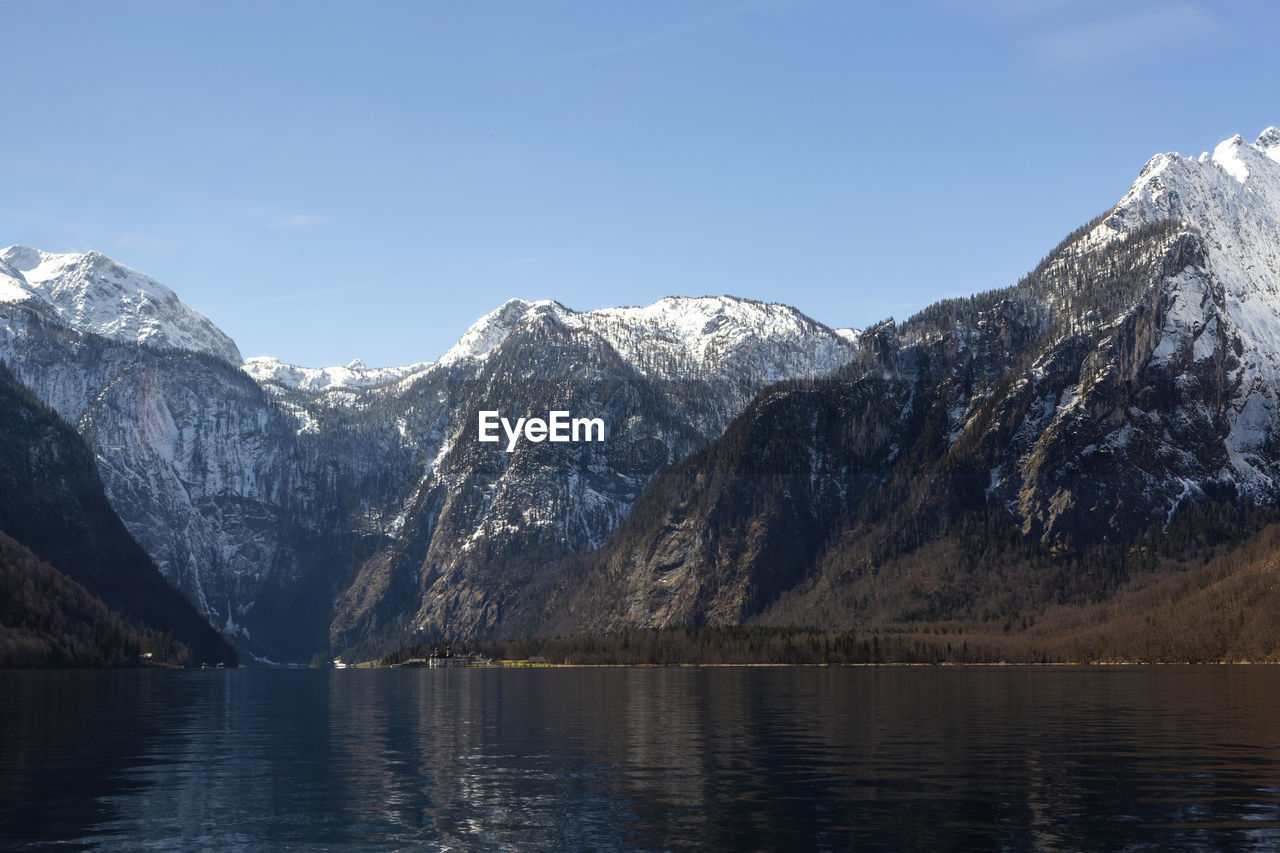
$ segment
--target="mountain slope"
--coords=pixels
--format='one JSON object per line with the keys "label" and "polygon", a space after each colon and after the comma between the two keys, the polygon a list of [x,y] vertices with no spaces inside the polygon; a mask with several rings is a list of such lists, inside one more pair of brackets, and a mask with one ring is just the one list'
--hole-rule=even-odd
{"label": "mountain slope", "polygon": [[623,626],[754,620],[817,623],[989,616],[1105,591],[1128,571],[1126,558],[1090,569],[1088,555],[1167,523],[1179,508],[1215,499],[1270,504],[1280,481],[1276,440],[1276,348],[1280,335],[1280,268],[1275,265],[1280,177],[1273,130],[1253,146],[1230,140],[1211,158],[1155,157],[1117,208],[1073,234],[1021,283],[1005,290],[937,304],[899,326],[891,322],[863,333],[861,358],[834,378],[770,389],[711,447],[655,479],[619,531],[599,552],[575,563],[543,612],[547,631],[604,630]]}
{"label": "mountain slope", "polygon": [[235,663],[236,652],[162,576],[146,553],[128,533],[109,504],[97,476],[92,455],[76,432],[13,380],[8,370],[0,366],[0,529],[129,620],[170,635],[190,648],[200,661]]}
{"label": "mountain slope", "polygon": [[381,368],[368,368],[358,358],[346,365],[322,368],[308,368],[286,363],[272,357],[263,356],[248,359],[241,365],[242,369],[261,385],[278,388],[282,390],[318,393],[333,391],[350,391],[384,385],[418,373],[430,366],[429,361],[401,367]]}
{"label": "mountain slope", "polygon": [[1103,246],[1134,229],[1159,220],[1179,220],[1196,233],[1204,248],[1204,263],[1199,273],[1169,283],[1165,293],[1169,304],[1153,359],[1157,364],[1189,349],[1196,360],[1210,358],[1221,338],[1241,361],[1229,378],[1232,389],[1230,427],[1222,478],[1263,495],[1273,494],[1277,472],[1273,447],[1277,411],[1276,391],[1280,378],[1280,199],[1280,130],[1269,128],[1251,145],[1236,135],[1195,160],[1165,153],[1150,160],[1129,192],[1088,238]]}
{"label": "mountain slope", "polygon": [[191,649],[176,643],[169,635],[132,626],[85,589],[9,537],[0,532],[0,668],[77,666],[81,667],[136,666],[144,653],[156,662],[191,663]]}

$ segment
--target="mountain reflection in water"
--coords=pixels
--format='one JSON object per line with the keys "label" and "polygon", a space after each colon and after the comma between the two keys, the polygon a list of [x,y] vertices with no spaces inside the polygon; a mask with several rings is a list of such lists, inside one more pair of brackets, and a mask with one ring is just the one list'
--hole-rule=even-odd
{"label": "mountain reflection in water", "polygon": [[516,850],[623,849],[1037,849],[1275,849],[1280,837],[1280,667],[1118,667],[1114,668],[862,668],[277,670],[0,673],[0,846],[173,849]]}

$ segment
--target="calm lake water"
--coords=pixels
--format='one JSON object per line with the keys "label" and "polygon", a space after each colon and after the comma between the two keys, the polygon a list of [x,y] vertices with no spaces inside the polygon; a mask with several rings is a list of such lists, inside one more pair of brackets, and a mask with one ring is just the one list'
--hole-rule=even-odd
{"label": "calm lake water", "polygon": [[0,672],[0,848],[11,849],[585,850],[750,849],[1020,850],[1277,849],[1280,845],[1280,667],[1124,668],[817,668],[100,672]]}

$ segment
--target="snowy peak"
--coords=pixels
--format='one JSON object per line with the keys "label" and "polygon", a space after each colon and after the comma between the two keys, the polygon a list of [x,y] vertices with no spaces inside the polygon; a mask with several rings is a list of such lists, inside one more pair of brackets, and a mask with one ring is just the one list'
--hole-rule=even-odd
{"label": "snowy peak", "polygon": [[590,327],[607,339],[622,356],[645,372],[676,378],[742,378],[765,382],[824,373],[852,358],[857,349],[849,339],[818,323],[791,306],[725,296],[667,297],[645,307],[610,308],[564,317],[566,324]]}
{"label": "snowy peak", "polygon": [[[1173,154],[1160,154],[1151,160],[1119,204],[1094,232],[1095,239],[1108,240],[1159,220],[1177,220],[1203,236],[1213,271],[1238,303],[1258,302],[1254,307],[1270,317],[1280,333],[1280,223],[1280,129],[1267,128],[1252,145],[1237,135],[1218,144],[1212,152],[1195,159]],[[1250,323],[1258,321],[1256,310],[1250,312]],[[1280,356],[1280,352],[1271,347],[1272,357]]]}
{"label": "snowy peak", "polygon": [[657,373],[673,378],[733,377],[769,382],[796,376],[823,374],[854,356],[858,334],[853,330],[833,331],[789,306],[725,296],[698,297],[666,297],[646,306],[615,307],[579,312],[551,300],[532,302],[514,298],[476,322],[438,362],[447,365],[468,359],[482,361],[522,324],[550,318],[566,327],[596,333],[642,373]]}
{"label": "snowy peak", "polygon": [[30,270],[41,264],[45,253],[33,248],[22,246],[11,246],[0,252],[0,258],[3,258],[6,265],[13,269]]}
{"label": "snowy peak", "polygon": [[34,301],[48,307],[56,318],[76,330],[149,346],[179,348],[210,354],[237,365],[242,360],[234,341],[207,318],[182,302],[172,290],[140,272],[124,266],[97,252],[57,254],[21,246],[12,246],[0,251],[0,302]]}
{"label": "snowy peak", "polygon": [[1274,157],[1271,153],[1273,149],[1280,148],[1280,129],[1273,126],[1264,130],[1259,136],[1254,145]]}
{"label": "snowy peak", "polygon": [[491,351],[502,343],[534,304],[551,304],[549,303],[532,303],[514,297],[501,306],[477,320],[439,360],[441,365],[449,365],[465,360],[483,360]]}
{"label": "snowy peak", "polygon": [[642,375],[672,380],[724,380],[751,385],[826,374],[855,357],[859,332],[851,329],[831,330],[790,306],[726,297],[669,297],[644,307],[608,308],[578,313],[553,300],[510,299],[475,322],[438,361],[371,369],[357,358],[345,366],[306,368],[266,356],[250,358],[240,366],[255,382],[268,389],[326,396],[328,402],[349,406],[362,398],[349,393],[417,380],[417,374],[439,369],[476,370],[518,330],[537,324],[550,323],[591,334],[604,341]]}
{"label": "snowy peak", "polygon": [[1280,131],[1271,126],[1250,144],[1237,134],[1196,159],[1163,153],[1151,160],[1122,200],[1087,239],[1104,245],[1149,224],[1171,219],[1196,236],[1204,255],[1194,266],[1161,282],[1167,315],[1152,361],[1161,365],[1177,352],[1190,352],[1199,362],[1221,352],[1231,365],[1230,435],[1226,442],[1234,478],[1270,483],[1270,475],[1262,472],[1269,442],[1280,426],[1277,403],[1280,392]]}
{"label": "snowy peak", "polygon": [[1254,147],[1246,144],[1242,136],[1237,135],[1220,143],[1214,150],[1211,161],[1234,179],[1241,183],[1245,182],[1248,178],[1250,173],[1249,162],[1258,152]]}
{"label": "snowy peak", "polygon": [[853,328],[841,328],[832,330],[835,334],[852,345],[857,345],[860,339],[862,334],[861,330]]}

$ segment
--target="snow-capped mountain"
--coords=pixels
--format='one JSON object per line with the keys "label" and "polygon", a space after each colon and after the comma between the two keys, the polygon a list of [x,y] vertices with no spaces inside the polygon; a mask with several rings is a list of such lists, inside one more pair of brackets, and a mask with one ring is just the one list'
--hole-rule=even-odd
{"label": "snow-capped mountain", "polygon": [[[379,398],[390,420],[413,428],[402,428],[418,459],[418,484],[389,529],[395,540],[364,563],[353,584],[340,598],[334,624],[335,648],[395,626],[467,633],[511,627],[533,576],[534,553],[562,555],[597,546],[625,515],[652,474],[719,434],[759,389],[779,378],[808,378],[825,374],[852,358],[858,349],[848,339],[786,306],[722,297],[664,299],[648,307],[575,312],[555,302],[510,301],[479,320],[436,364],[354,402],[357,409]],[[605,445],[523,445],[512,453],[478,441],[476,414],[486,408],[523,416],[559,409],[600,418],[610,425]],[[314,405],[305,412],[310,423],[325,419]]]}
{"label": "snow-capped mountain", "polygon": [[[815,322],[788,305],[756,302],[729,296],[709,297],[666,297],[648,306],[611,308],[580,312],[548,300],[531,302],[514,298],[475,323],[439,361],[448,365],[465,359],[482,360],[522,323],[536,322],[538,317],[549,317],[569,328],[591,331],[609,343],[625,360],[647,375],[671,379],[752,377],[754,381],[773,382],[800,375],[814,375],[848,359],[858,334],[850,329],[814,337]],[[804,340],[816,344],[812,350],[794,346]]]}
{"label": "snow-capped mountain", "polygon": [[[475,322],[437,361],[370,369],[359,358],[343,366],[311,368],[286,363],[268,355],[246,359],[241,368],[262,385],[307,392],[351,391],[399,382],[436,367],[481,363],[521,325],[547,316],[571,329],[587,330],[602,337],[627,361],[645,374],[671,379],[712,378],[730,379],[748,373],[756,383],[821,373],[851,357],[860,332],[852,329],[831,330],[831,334],[812,337],[819,325],[790,306],[726,297],[668,297],[645,307],[610,308],[579,312],[549,300],[533,302],[513,298]],[[811,351],[794,345],[811,339],[817,344]]]}
{"label": "snow-capped mountain", "polygon": [[1241,364],[1231,373],[1232,398],[1225,414],[1231,425],[1226,441],[1228,455],[1221,476],[1247,487],[1274,490],[1277,471],[1269,446],[1277,426],[1277,394],[1280,389],[1280,130],[1270,126],[1250,145],[1238,134],[1196,158],[1161,153],[1150,160],[1131,189],[1088,238],[1095,244],[1106,245],[1145,225],[1164,220],[1178,221],[1196,233],[1204,252],[1203,263],[1166,282],[1169,306],[1152,359],[1158,365],[1189,352],[1195,362],[1213,358],[1221,339],[1236,352]]}
{"label": "snow-capped mountain", "polygon": [[[1135,513],[1129,524],[1167,519],[1182,501],[1238,490],[1256,501],[1270,502],[1280,488],[1278,398],[1280,394],[1280,130],[1268,127],[1252,145],[1237,135],[1195,158],[1163,153],[1150,159],[1120,203],[1066,247],[1043,272],[1056,276],[1091,259],[1110,264],[1109,275],[1092,276],[1099,291],[1076,293],[1061,289],[1045,294],[1045,314],[1061,308],[1064,301],[1095,305],[1094,315],[1081,320],[1110,334],[1072,385],[1036,402],[1037,419],[1026,422],[1021,435],[1038,437],[1025,456],[993,473],[993,489],[1003,484],[1005,493],[1045,455],[1032,452],[1079,430],[1082,417],[1097,425],[1100,407],[1114,407],[1118,381],[1127,385],[1124,398],[1137,397],[1133,409],[1114,414],[1105,430],[1092,430],[1101,440],[1096,448],[1129,460],[1138,454],[1155,454],[1129,482],[1140,494],[1126,500]],[[1023,478],[1017,512],[1040,520],[1058,517],[1045,506]],[[1127,300],[1115,298],[1113,282],[1145,264],[1150,275]],[[1040,357],[1033,378],[1040,382],[1061,349],[1061,343]],[[1116,269],[1115,258],[1129,258],[1130,271]]]}
{"label": "snow-capped mountain", "polygon": [[130,269],[95,251],[81,254],[53,254],[22,246],[12,246],[0,251],[0,302],[22,302],[46,312],[72,329],[120,341],[206,353],[238,365],[242,358],[233,340],[207,318],[179,300],[172,290],[138,271]]}
{"label": "snow-capped mountain", "polygon": [[909,320],[868,329],[860,339],[860,357],[832,378],[799,388],[783,386],[764,392],[709,449],[658,475],[621,528],[544,610],[543,631],[603,630],[623,626],[755,620],[855,624],[883,620],[1007,617],[1075,596],[1098,596],[1155,556],[1143,536],[1177,520],[1181,510],[1226,501],[1234,514],[1250,504],[1273,504],[1280,488],[1280,131],[1269,127],[1253,145],[1236,136],[1196,159],[1162,153],[1151,160],[1113,210],[1069,236],[1036,270],[1012,288],[932,305]]}

